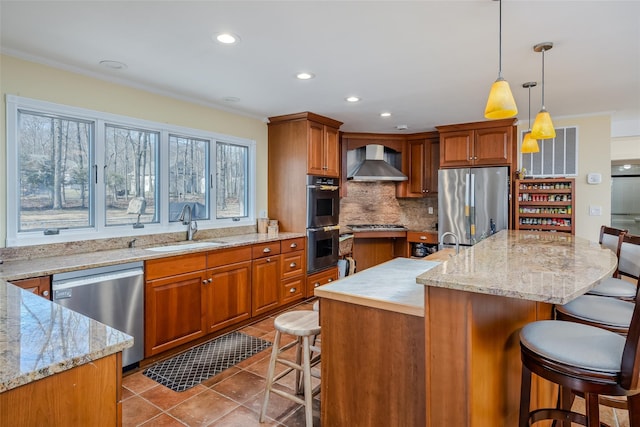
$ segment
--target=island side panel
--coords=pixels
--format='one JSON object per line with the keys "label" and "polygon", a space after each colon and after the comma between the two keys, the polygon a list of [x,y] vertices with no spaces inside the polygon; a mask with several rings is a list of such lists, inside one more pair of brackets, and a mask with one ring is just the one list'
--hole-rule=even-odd
{"label": "island side panel", "polygon": [[425,402],[424,319],[419,317],[322,298],[320,308],[322,360],[321,385],[322,404],[321,409],[321,425],[326,426],[384,425],[391,426],[425,426]]}
{"label": "island side panel", "polygon": [[[525,300],[427,286],[425,297],[425,340],[427,396],[426,413],[428,427],[448,425],[475,427],[513,426],[518,424],[521,367],[519,339],[519,330],[532,321],[552,318],[552,305]],[[539,379],[535,384],[534,399],[550,404],[554,401],[553,387]]]}

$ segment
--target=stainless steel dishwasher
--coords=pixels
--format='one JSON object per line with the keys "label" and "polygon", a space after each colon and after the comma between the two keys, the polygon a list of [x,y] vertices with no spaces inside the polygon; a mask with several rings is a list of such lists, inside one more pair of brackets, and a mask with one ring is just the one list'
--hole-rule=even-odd
{"label": "stainless steel dishwasher", "polygon": [[134,337],[134,346],[123,351],[122,360],[123,367],[131,366],[144,358],[144,291],[143,262],[138,262],[129,263],[57,274],[53,275],[52,283],[53,301],[61,305],[128,334]]}

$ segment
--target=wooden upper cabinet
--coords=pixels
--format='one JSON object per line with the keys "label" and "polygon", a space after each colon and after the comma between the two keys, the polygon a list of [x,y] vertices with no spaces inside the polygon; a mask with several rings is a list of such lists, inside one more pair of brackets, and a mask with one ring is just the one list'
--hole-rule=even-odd
{"label": "wooden upper cabinet", "polygon": [[479,122],[454,125],[436,126],[440,133],[440,168],[479,166],[515,166],[516,160],[516,135],[515,118],[486,122]]}
{"label": "wooden upper cabinet", "polygon": [[331,177],[339,177],[340,171],[340,153],[338,133],[338,129],[330,126],[312,121],[308,121],[308,142],[307,173],[313,175],[317,175]]}
{"label": "wooden upper cabinet", "polygon": [[403,173],[407,174],[408,180],[400,183],[397,187],[397,197],[420,198],[437,194],[438,185],[437,181],[439,164],[439,140],[437,132],[431,132],[426,134],[420,134],[412,135],[407,138],[406,144],[403,150]]}

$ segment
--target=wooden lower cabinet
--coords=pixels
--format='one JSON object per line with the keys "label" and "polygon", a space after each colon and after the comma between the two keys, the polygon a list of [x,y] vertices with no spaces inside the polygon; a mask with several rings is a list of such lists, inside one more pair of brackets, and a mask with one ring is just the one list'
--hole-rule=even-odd
{"label": "wooden lower cabinet", "polygon": [[207,332],[213,332],[250,318],[251,314],[251,278],[252,268],[251,261],[246,261],[211,269],[207,271],[208,278],[207,283],[204,287],[204,298],[207,311]]}
{"label": "wooden lower cabinet", "polygon": [[[356,271],[362,271],[366,269],[390,260],[397,257],[408,257],[406,237],[374,237],[372,232],[366,237],[360,237],[363,233],[357,233],[354,235],[353,256],[356,263]],[[402,232],[404,236],[407,233]]]}
{"label": "wooden lower cabinet", "polygon": [[202,288],[204,283],[207,279],[206,272],[204,270],[153,280],[147,280],[145,287],[145,357],[152,356],[203,336],[206,332],[205,315]]}
{"label": "wooden lower cabinet", "polygon": [[51,276],[43,276],[41,277],[30,278],[26,279],[14,280],[9,283],[11,283],[33,293],[34,293],[47,299],[51,299]]}
{"label": "wooden lower cabinet", "polygon": [[339,279],[339,272],[337,267],[333,267],[328,269],[324,270],[308,275],[306,281],[305,296],[306,298],[313,297],[315,288],[332,282]]}
{"label": "wooden lower cabinet", "polygon": [[280,255],[276,255],[252,261],[252,316],[256,316],[270,311],[276,308],[280,305],[280,295],[281,277],[280,266],[281,262]]}
{"label": "wooden lower cabinet", "polygon": [[110,427],[122,425],[121,390],[122,367],[121,362],[121,353],[117,353],[32,382],[0,394],[0,426],[75,426]]}

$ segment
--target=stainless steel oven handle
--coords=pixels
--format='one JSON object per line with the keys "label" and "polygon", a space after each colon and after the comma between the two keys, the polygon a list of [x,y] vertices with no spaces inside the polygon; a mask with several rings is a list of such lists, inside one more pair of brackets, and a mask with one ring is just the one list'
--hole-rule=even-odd
{"label": "stainless steel oven handle", "polygon": [[312,189],[318,189],[324,191],[337,191],[339,188],[339,186],[323,185],[308,185],[307,188]]}

